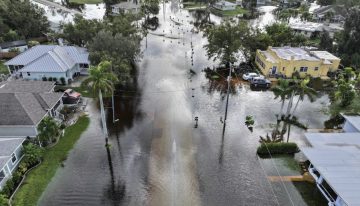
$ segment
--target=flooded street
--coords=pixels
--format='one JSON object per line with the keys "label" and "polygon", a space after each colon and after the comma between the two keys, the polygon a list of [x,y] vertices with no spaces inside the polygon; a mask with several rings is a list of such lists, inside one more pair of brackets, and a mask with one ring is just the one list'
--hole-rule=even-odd
{"label": "flooded street", "polygon": [[[226,91],[218,88],[212,80],[206,78],[203,69],[215,65],[207,57],[203,46],[207,43],[201,33],[192,33],[193,14],[181,9],[177,0],[162,5],[158,16],[160,25],[155,31],[151,31],[142,43],[143,56],[138,64],[138,91],[127,91],[126,95],[115,97],[115,118],[118,122],[112,123],[112,110],[108,108],[108,123],[111,147],[108,152],[104,146],[105,142],[100,125],[100,115],[95,102],[91,100],[87,108],[91,119],[90,127],[82,136],[69,155],[64,167],[60,168],[40,200],[39,204],[44,206],[77,205],[146,205],[155,206],[214,205],[265,206],[280,205],[307,205],[292,183],[275,183],[268,180],[269,170],[274,171],[272,162],[260,160],[256,154],[259,136],[270,132],[275,122],[275,115],[279,110],[281,105],[274,97],[271,91],[251,91],[247,84],[242,83],[232,89],[229,101],[228,116],[225,132],[222,136],[223,125],[220,120],[224,118],[226,98]],[[323,122],[329,117],[321,111],[329,101],[325,94],[311,105],[307,99],[300,105],[296,116],[311,128],[323,128]],[[302,145],[306,144],[303,139],[303,130],[293,128],[290,140]],[[255,123],[254,131],[250,132],[244,123],[246,115],[254,115]],[[199,120],[199,128],[194,128],[196,116]],[[220,21],[219,17],[211,16],[212,21]],[[190,68],[196,73],[191,76]],[[268,17],[260,16],[267,21]],[[282,172],[275,168],[278,174]],[[265,24],[257,22],[260,26]]]}

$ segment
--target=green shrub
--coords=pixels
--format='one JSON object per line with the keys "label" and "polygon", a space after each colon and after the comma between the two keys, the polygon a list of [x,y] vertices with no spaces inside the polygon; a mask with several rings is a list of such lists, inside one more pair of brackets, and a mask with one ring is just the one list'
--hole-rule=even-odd
{"label": "green shrub", "polygon": [[10,197],[14,189],[14,183],[12,179],[13,178],[11,178],[7,180],[6,183],[1,192],[7,197]]}
{"label": "green shrub", "polygon": [[23,161],[25,164],[27,168],[28,168],[35,165],[39,162],[43,155],[43,149],[36,145],[31,143],[28,144],[23,146],[24,159]]}
{"label": "green shrub", "polygon": [[66,125],[62,123],[60,126],[61,131],[62,130],[66,128]]}
{"label": "green shrub", "polygon": [[60,80],[61,84],[64,85],[66,84],[66,81],[64,77],[61,77]]}
{"label": "green shrub", "polygon": [[54,78],[50,77],[49,76],[48,81],[53,81],[53,79]]}
{"label": "green shrub", "polygon": [[42,77],[42,81],[47,81],[47,77],[43,76],[45,77]]}
{"label": "green shrub", "polygon": [[52,80],[56,82],[57,82],[57,78],[55,77],[53,77]]}
{"label": "green shrub", "polygon": [[[293,154],[299,152],[299,149],[296,143],[287,143],[282,142],[278,143],[262,143],[257,149],[257,154],[260,155],[266,155],[285,154]],[[269,153],[270,151],[270,154]]]}
{"label": "green shrub", "polygon": [[8,206],[9,205],[8,202],[8,197],[7,199],[6,195],[2,194],[0,194],[0,205],[3,206]]}

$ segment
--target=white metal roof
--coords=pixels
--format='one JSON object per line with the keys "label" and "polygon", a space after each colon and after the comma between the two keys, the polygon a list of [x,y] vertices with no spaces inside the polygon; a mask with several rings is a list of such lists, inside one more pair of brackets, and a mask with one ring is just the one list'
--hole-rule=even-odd
{"label": "white metal roof", "polygon": [[317,57],[321,59],[328,60],[340,60],[339,58],[330,53],[326,51],[310,51],[310,53]]}
{"label": "white metal roof", "polygon": [[64,72],[73,67],[75,63],[79,63],[88,64],[89,62],[88,58],[89,54],[85,49],[72,46],[43,45],[38,45],[17,56],[4,64],[7,65],[24,65],[24,68],[20,71],[25,72]]}
{"label": "white metal roof", "polygon": [[266,58],[266,60],[271,62],[272,63],[278,63],[278,61],[274,58],[272,54],[267,51],[260,51]]}
{"label": "white metal roof", "polygon": [[319,31],[319,32],[323,30],[323,24],[319,23],[309,22],[294,22],[289,24],[290,28],[294,29],[295,30],[299,30],[303,31],[314,32]]}
{"label": "white metal roof", "polygon": [[313,147],[303,148],[301,149],[305,156],[307,157],[317,170],[324,178],[331,188],[344,200],[348,206],[360,206],[360,133],[308,133],[304,135]]}
{"label": "white metal roof", "polygon": [[307,51],[301,48],[295,47],[274,47],[270,49],[275,52],[278,57],[287,60],[291,60],[292,56],[294,59],[295,60],[301,60],[314,61],[318,61],[318,58],[315,57],[310,55]]}
{"label": "white metal roof", "polygon": [[[356,116],[345,115],[341,115],[358,130],[360,131],[360,116],[356,115]],[[360,134],[359,135],[360,137]]]}

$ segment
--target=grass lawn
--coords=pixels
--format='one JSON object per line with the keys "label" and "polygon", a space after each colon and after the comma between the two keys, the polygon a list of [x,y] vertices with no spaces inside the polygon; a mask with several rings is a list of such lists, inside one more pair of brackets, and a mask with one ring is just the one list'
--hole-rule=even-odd
{"label": "grass lawn", "polygon": [[184,2],[183,5],[184,9],[191,9],[202,8],[206,8],[206,4],[205,3],[193,2]]}
{"label": "grass lawn", "polygon": [[79,4],[96,4],[103,3],[103,0],[69,0],[70,3]]}
{"label": "grass lawn", "polygon": [[315,184],[310,183],[306,182],[293,182],[293,183],[295,187],[299,192],[302,197],[308,206],[312,206],[329,205],[326,203],[328,203],[326,199],[323,196],[318,189]]}
{"label": "grass lawn", "polygon": [[8,74],[9,72],[6,66],[5,66],[3,61],[0,61],[0,74]]}
{"label": "grass lawn", "polygon": [[239,6],[237,6],[235,10],[226,11],[222,11],[214,8],[211,8],[211,12],[215,14],[215,15],[222,16],[234,16],[247,13],[249,11]]}
{"label": "grass lawn", "polygon": [[68,152],[72,149],[74,145],[80,137],[80,136],[86,129],[90,123],[90,119],[86,116],[82,116],[75,124],[65,129],[65,134],[55,146],[49,149],[45,150],[43,162],[36,168],[29,173],[26,178],[23,184],[18,191],[14,197],[13,204],[15,206],[31,206],[36,205],[43,192],[55,174],[61,163],[66,159]]}

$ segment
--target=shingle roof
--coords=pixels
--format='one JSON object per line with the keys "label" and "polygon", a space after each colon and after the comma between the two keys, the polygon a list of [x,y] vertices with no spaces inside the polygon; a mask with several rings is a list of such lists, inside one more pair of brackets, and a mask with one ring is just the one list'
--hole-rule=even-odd
{"label": "shingle roof", "polygon": [[36,81],[18,80],[14,80],[10,81],[7,81],[0,83],[0,93],[9,93],[28,92],[51,92],[55,86],[55,82],[45,81]]}
{"label": "shingle roof", "polygon": [[88,52],[84,49],[79,48],[72,46],[43,45],[38,45],[17,56],[4,64],[7,65],[24,65],[21,71],[24,72],[62,72],[66,71],[71,68],[77,63],[89,63],[88,58]]}
{"label": "shingle roof", "polygon": [[47,112],[47,110],[53,108],[62,96],[62,93],[0,93],[0,112],[1,116],[0,121],[0,125],[34,125],[38,123],[44,116]]}
{"label": "shingle roof", "polygon": [[0,170],[4,167],[11,157],[12,153],[24,142],[25,138],[0,138]]}
{"label": "shingle roof", "polygon": [[24,40],[20,40],[16,41],[8,42],[0,43],[0,48],[5,49],[12,47],[25,46],[27,45],[27,42]]}

